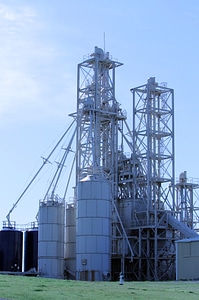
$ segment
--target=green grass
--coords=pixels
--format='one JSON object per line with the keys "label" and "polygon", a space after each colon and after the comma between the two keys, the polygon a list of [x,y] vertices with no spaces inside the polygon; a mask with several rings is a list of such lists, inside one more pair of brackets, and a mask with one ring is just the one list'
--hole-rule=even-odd
{"label": "green grass", "polygon": [[59,280],[50,279],[35,277],[26,277],[7,275],[0,275],[0,298],[19,300],[45,300],[43,299],[52,300],[85,299],[87,300],[92,299],[96,300],[115,299],[122,299],[157,300],[155,299],[162,300],[186,300],[199,299],[199,282],[129,282],[124,282],[124,285],[121,285],[117,282],[90,282]]}

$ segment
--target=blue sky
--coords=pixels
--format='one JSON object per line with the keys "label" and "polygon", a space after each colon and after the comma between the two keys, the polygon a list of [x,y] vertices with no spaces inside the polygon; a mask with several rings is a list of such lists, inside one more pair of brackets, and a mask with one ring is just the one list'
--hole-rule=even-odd
{"label": "blue sky", "polygon": [[[176,176],[185,169],[190,177],[199,178],[198,157],[199,150],[198,133],[199,118],[198,81],[199,41],[198,37],[199,27],[199,0],[138,0],[80,1],[52,0],[0,0],[0,135],[1,139],[0,158],[1,166],[0,170],[1,198],[0,222],[2,222],[35,171],[42,163],[41,156],[47,153],[54,140],[63,133],[72,120],[67,114],[76,111],[76,76],[77,64],[82,61],[84,57],[93,52],[95,46],[104,48],[104,32],[105,34],[105,48],[112,56],[124,64],[116,72],[116,93],[117,99],[128,112],[128,122],[131,122],[132,101],[131,88],[146,83],[148,77],[155,76],[158,83],[167,82],[168,87],[173,88],[175,92],[175,142]],[[43,197],[43,191],[35,185],[35,190],[23,198],[11,215],[11,219],[21,224],[33,221],[38,209],[38,201]],[[69,196],[73,196],[72,190]]]}

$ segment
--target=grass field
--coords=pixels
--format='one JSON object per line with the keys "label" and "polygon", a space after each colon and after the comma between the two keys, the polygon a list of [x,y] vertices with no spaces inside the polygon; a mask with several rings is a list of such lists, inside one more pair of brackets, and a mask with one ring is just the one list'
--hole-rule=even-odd
{"label": "grass field", "polygon": [[161,300],[168,299],[175,300],[199,299],[199,282],[131,282],[124,282],[124,285],[121,285],[117,282],[88,282],[76,281],[58,280],[35,277],[26,277],[7,275],[0,275],[0,298],[22,300],[48,300],[88,299],[100,300],[111,299],[126,299]]}

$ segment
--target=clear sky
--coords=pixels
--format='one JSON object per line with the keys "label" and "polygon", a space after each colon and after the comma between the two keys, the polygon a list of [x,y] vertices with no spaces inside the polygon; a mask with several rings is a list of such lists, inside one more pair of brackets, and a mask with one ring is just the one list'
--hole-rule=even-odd
{"label": "clear sky", "polygon": [[[95,46],[104,48],[104,32],[105,34],[105,50],[125,65],[117,69],[116,78],[116,96],[122,107],[128,111],[128,121],[132,120],[132,95],[129,89],[146,83],[148,77],[155,76],[158,83],[167,82],[168,87],[173,88],[175,92],[175,142],[176,176],[185,169],[188,173],[188,177],[199,178],[199,163],[198,159],[199,147],[198,135],[199,121],[199,102],[197,89],[199,85],[198,69],[199,65],[199,0],[105,0],[98,1],[84,0],[0,0],[0,137],[1,141],[0,156],[0,177],[1,197],[0,222],[2,222],[28,182],[42,163],[41,156],[45,153],[49,153],[50,146],[55,139],[63,133],[72,120],[67,114],[76,111],[76,76],[77,64],[83,61],[84,56],[92,53]],[[34,221],[38,208],[38,202],[43,196],[43,192],[35,185],[33,192],[28,194],[21,200],[11,216],[12,221],[22,224]]]}

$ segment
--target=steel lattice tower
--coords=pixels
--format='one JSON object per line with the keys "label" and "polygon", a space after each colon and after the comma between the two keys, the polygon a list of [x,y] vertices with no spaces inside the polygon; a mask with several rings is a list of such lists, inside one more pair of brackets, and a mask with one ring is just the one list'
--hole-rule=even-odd
{"label": "steel lattice tower", "polygon": [[125,119],[121,112],[119,105],[115,98],[115,69],[123,64],[109,59],[109,52],[105,53],[102,49],[95,47],[95,51],[89,58],[78,65],[77,86],[77,162],[76,166],[77,182],[83,178],[86,174],[104,172],[113,182],[117,182],[117,164],[118,132],[119,120]]}
{"label": "steel lattice tower", "polygon": [[[134,177],[135,180],[134,187],[140,186],[140,181],[143,182],[142,196],[147,206],[147,223],[150,223],[150,215],[149,211],[156,207],[160,209],[162,205],[174,211],[174,177],[175,179],[174,169],[174,94],[173,90],[164,86],[160,86],[155,82],[155,78],[149,78],[147,84],[136,88],[131,89],[133,96],[133,131],[134,159],[135,161],[139,160],[142,164],[142,170],[140,176],[136,173]],[[172,192],[172,201],[168,202],[168,186]]]}
{"label": "steel lattice tower", "polygon": [[198,180],[197,181],[189,178],[187,178],[187,172],[185,171],[180,174],[180,175],[178,180],[176,184],[176,206],[177,216],[179,220],[190,228],[196,230],[198,233],[198,221],[199,217],[198,213],[199,209],[195,202],[194,191],[198,189],[199,185]]}
{"label": "steel lattice tower", "polygon": [[[120,176],[119,158],[123,157],[124,145],[127,142],[123,132],[126,119],[126,117],[115,97],[115,69],[123,64],[109,58],[109,53],[105,53],[102,49],[95,47],[95,51],[89,58],[78,65],[77,86],[77,133],[76,146],[77,150],[76,159],[76,184],[89,174],[99,174],[109,180],[111,185],[112,215],[112,248],[111,253],[118,255],[118,241],[124,238],[132,255],[132,250],[119,214],[117,207]],[[121,250],[118,256],[121,256]],[[121,270],[120,265],[118,270]]]}
{"label": "steel lattice tower", "polygon": [[155,82],[155,78],[149,78],[147,84],[131,89],[133,96],[133,143],[134,147],[133,158],[133,168],[134,172],[133,179],[133,187],[134,189],[133,198],[136,208],[134,212],[134,221],[133,232],[139,236],[138,240],[135,240],[135,249],[137,243],[137,268],[135,272],[138,279],[157,280],[164,278],[169,277],[169,271],[173,262],[171,247],[173,243],[174,233],[169,227],[167,223],[167,209],[174,213],[174,206],[175,202],[174,197],[174,111],[174,96],[173,89],[168,88],[164,85],[160,86]]}

